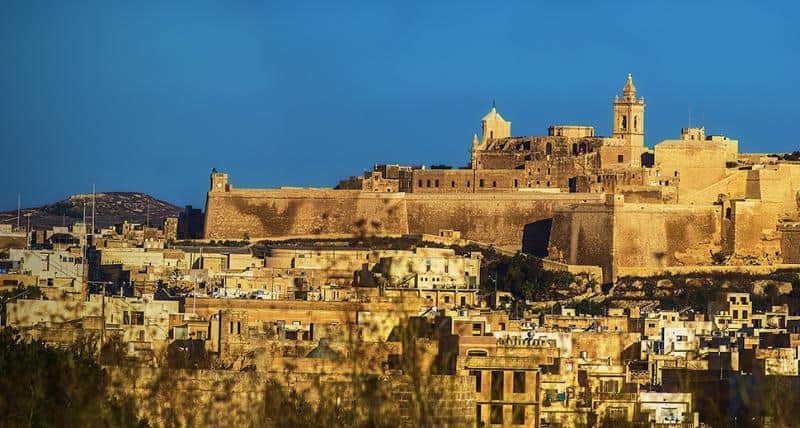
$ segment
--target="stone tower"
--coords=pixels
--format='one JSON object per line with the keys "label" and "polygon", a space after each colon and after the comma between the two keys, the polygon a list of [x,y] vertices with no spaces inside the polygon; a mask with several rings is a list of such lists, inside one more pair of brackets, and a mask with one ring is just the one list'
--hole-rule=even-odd
{"label": "stone tower", "polygon": [[213,169],[211,175],[211,186],[210,191],[215,192],[224,192],[230,190],[230,185],[228,182],[228,174],[219,172],[215,169]]}
{"label": "stone tower", "polygon": [[510,137],[511,122],[504,120],[502,116],[497,111],[493,102],[492,108],[481,120],[482,135],[481,144],[485,143],[489,140],[494,139]]}
{"label": "stone tower", "polygon": [[636,97],[636,88],[633,82],[631,74],[628,74],[627,81],[623,89],[623,97],[616,96],[613,105],[613,136],[627,141],[631,146],[640,147],[644,147],[644,110],[645,106],[643,97],[638,99]]}

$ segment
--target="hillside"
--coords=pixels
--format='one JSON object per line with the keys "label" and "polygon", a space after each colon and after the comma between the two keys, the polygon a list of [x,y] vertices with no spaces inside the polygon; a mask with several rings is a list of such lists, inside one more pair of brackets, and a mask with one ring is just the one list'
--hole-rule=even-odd
{"label": "hillside", "polygon": [[[165,217],[177,217],[181,208],[143,193],[135,192],[105,192],[96,194],[96,218],[95,222],[97,229],[120,223],[126,220],[135,223],[145,223],[149,219],[149,224],[156,226],[162,226]],[[68,225],[82,221],[85,203],[87,223],[91,223],[92,207],[92,194],[78,194],[57,202],[39,207],[23,209],[20,223],[24,228],[27,223],[26,214],[30,213],[30,223],[32,228],[49,228],[55,226]],[[17,210],[0,213],[0,223],[9,224],[16,224]]]}

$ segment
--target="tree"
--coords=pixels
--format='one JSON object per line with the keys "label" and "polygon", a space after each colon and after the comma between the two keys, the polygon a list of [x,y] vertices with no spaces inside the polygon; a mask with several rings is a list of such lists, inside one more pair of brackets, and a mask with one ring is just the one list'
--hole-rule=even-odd
{"label": "tree", "polygon": [[489,292],[494,291],[495,282],[498,289],[511,292],[517,299],[526,300],[546,300],[551,293],[553,289],[566,287],[574,281],[574,276],[568,272],[544,270],[541,258],[519,252],[512,257],[493,254],[497,259],[488,261],[486,265],[486,272],[482,279],[484,289]]}
{"label": "tree", "polygon": [[109,378],[107,372],[98,364],[96,341],[92,338],[84,338],[66,347],[53,347],[41,341],[28,341],[22,338],[15,329],[5,328],[0,331],[0,397],[0,412],[3,426],[37,426],[94,427],[117,426],[138,427],[147,426],[147,422],[137,417],[133,401],[127,398],[110,397],[108,393]]}
{"label": "tree", "polygon": [[183,275],[179,269],[175,268],[175,269],[171,271],[167,280],[167,284],[159,283],[159,287],[164,287],[170,295],[184,295],[192,291],[192,287],[182,284],[181,281],[183,279]]}

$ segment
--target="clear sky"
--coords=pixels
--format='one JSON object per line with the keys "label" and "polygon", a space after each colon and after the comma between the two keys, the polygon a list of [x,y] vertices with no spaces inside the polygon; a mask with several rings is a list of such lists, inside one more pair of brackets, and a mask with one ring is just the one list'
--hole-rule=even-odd
{"label": "clear sky", "polygon": [[174,203],[203,206],[211,167],[228,172],[237,187],[328,186],[380,163],[465,165],[472,137],[493,99],[516,135],[544,135],[549,124],[592,124],[600,135],[610,134],[612,98],[621,90],[629,71],[646,103],[646,145],[677,136],[691,114],[694,125],[703,117],[707,131],[739,138],[742,151],[777,151],[798,150],[799,2],[745,1],[550,1],[454,2],[304,1],[60,1],[5,0],[0,3],[0,184],[0,209],[15,209],[19,192],[26,207],[54,201],[71,194],[89,192],[95,182],[99,191],[143,191]]}

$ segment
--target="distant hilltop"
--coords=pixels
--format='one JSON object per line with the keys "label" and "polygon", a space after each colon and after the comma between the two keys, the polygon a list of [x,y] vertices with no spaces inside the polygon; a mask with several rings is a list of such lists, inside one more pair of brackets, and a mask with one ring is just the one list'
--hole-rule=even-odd
{"label": "distant hilltop", "polygon": [[[96,205],[95,210],[96,215],[95,224],[97,228],[102,228],[126,221],[136,223],[148,223],[155,226],[161,226],[166,217],[178,217],[182,209],[170,203],[153,197],[145,193],[135,192],[103,192],[95,194]],[[92,194],[75,194],[61,201],[39,207],[22,209],[22,217],[19,222],[24,228],[27,224],[26,214],[30,214],[30,225],[34,228],[49,228],[55,226],[65,226],[82,221],[83,217],[84,204],[86,204],[86,220],[90,223],[92,219]],[[0,213],[0,223],[16,223],[17,211],[13,210]]]}

